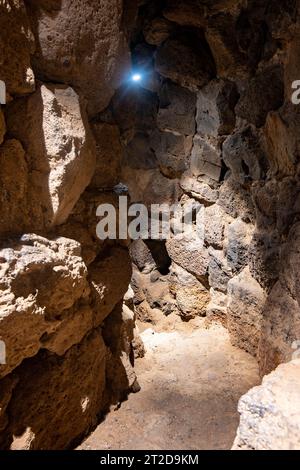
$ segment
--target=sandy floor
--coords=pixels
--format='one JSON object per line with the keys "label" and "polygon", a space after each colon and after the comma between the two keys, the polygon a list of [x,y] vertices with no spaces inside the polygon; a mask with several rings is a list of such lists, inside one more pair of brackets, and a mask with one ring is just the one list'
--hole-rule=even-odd
{"label": "sandy floor", "polygon": [[198,449],[230,449],[234,439],[239,419],[237,411],[237,404],[240,396],[259,381],[256,361],[250,355],[230,345],[227,331],[221,325],[212,325],[208,330],[200,320],[192,323],[180,323],[176,330],[157,332],[148,327],[143,331],[142,336],[147,352],[145,358],[136,360],[137,373],[142,390],[138,393],[130,395],[128,400],[116,411],[112,411],[105,420],[79,447],[84,450],[97,449],[129,450],[142,449],[162,450],[181,449],[185,450]]}

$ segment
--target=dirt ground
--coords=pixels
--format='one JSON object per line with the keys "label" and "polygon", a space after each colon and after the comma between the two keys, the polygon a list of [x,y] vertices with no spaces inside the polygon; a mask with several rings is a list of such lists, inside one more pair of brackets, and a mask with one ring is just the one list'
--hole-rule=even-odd
{"label": "dirt ground", "polygon": [[140,449],[151,450],[179,450],[230,449],[234,439],[239,420],[237,406],[240,396],[253,386],[259,383],[258,371],[256,361],[249,355],[231,345],[227,331],[220,325],[215,324],[207,328],[201,318],[188,323],[179,322],[169,319],[159,326],[140,325],[147,356],[136,361],[136,369],[141,389],[140,393],[130,395],[127,401],[123,403],[120,409],[111,412],[104,421],[82,444],[79,448],[83,450],[136,450]]}

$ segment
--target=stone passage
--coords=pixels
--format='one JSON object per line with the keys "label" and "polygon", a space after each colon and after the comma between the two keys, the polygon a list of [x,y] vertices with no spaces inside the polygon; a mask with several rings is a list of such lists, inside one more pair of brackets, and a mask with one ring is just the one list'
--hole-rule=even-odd
{"label": "stone passage", "polygon": [[[134,365],[143,348],[134,322],[156,324],[161,316],[176,319],[176,328],[204,317],[206,326],[221,323],[229,333],[230,346],[221,327],[192,332],[191,368],[195,377],[212,377],[207,389],[192,393],[193,407],[217,386],[222,372],[212,360],[224,346],[230,357],[247,358],[248,364],[258,361],[260,378],[298,355],[300,336],[300,221],[299,138],[300,108],[292,99],[294,81],[300,80],[300,0],[1,0],[0,5],[0,84],[5,84],[6,97],[0,107],[0,449],[74,449],[108,412],[140,388]],[[96,237],[97,206],[110,203],[120,212],[118,194],[126,195],[128,202],[180,204],[193,214],[192,231],[183,235],[174,234],[166,240],[101,240]],[[277,430],[270,441],[260,440],[266,422],[299,432],[300,416],[282,405],[283,387],[293,396],[294,384],[290,370],[299,371],[293,362],[268,377],[261,387],[240,400],[242,417],[235,448],[298,447],[297,439],[287,440]],[[226,402],[231,440],[237,399],[252,383],[237,364],[234,368],[233,398]],[[205,362],[197,361],[196,347],[203,351],[201,342],[213,336],[210,373],[203,369]],[[129,399],[139,404],[150,393],[147,372],[140,374],[144,385],[142,393]],[[266,404],[265,390],[274,387],[277,422]],[[231,443],[214,429],[216,440],[209,440],[212,446],[228,447]],[[204,243],[200,240],[195,213],[203,213]],[[227,378],[218,393],[217,410],[229,386]],[[167,364],[167,359],[159,353],[153,364]],[[264,411],[263,417],[254,415],[251,403]],[[181,345],[188,339],[184,334],[173,332]],[[173,429],[172,418],[159,409],[167,424]],[[210,433],[216,423],[203,416]],[[179,404],[185,400],[174,382]],[[248,428],[253,418],[255,433]],[[134,73],[139,80],[129,80]],[[120,410],[127,415],[126,405]]]}

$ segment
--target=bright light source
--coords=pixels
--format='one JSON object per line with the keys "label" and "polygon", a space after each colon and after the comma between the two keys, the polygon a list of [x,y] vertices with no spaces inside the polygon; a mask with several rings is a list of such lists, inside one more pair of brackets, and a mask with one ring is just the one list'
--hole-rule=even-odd
{"label": "bright light source", "polygon": [[133,74],[132,77],[132,81],[137,82],[141,81],[142,78],[141,74],[135,73],[137,74]]}

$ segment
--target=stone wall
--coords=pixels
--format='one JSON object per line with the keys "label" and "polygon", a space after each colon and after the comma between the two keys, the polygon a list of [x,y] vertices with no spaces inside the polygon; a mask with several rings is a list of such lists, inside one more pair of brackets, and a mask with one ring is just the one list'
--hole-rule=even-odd
{"label": "stone wall", "polygon": [[299,29],[299,2],[291,1],[280,3],[273,1],[187,1],[141,2],[136,26],[131,33],[132,62],[135,70],[141,71],[143,77],[139,86],[125,85],[118,90],[102,119],[108,115],[119,127],[124,150],[122,169],[122,181],[127,184],[133,201],[146,203],[179,203],[196,211],[204,207],[205,238],[203,247],[196,230],[187,235],[175,235],[165,243],[136,241],[131,247],[134,269],[132,285],[134,290],[137,316],[148,321],[154,320],[157,307],[167,315],[175,312],[185,320],[197,315],[207,316],[208,320],[219,319],[228,327],[233,344],[244,349],[259,359],[262,376],[291,357],[293,341],[299,339],[299,309],[296,287],[298,277],[297,258],[299,180],[298,170],[300,107],[291,103],[292,81],[298,79]]}
{"label": "stone wall", "polygon": [[[127,243],[102,242],[96,238],[96,207],[102,202],[119,203],[112,189],[119,181],[121,147],[118,127],[111,125],[93,124],[93,117],[107,106],[129,65],[129,52],[122,24],[123,12],[122,2],[101,0],[89,2],[62,0],[37,1],[5,0],[0,3],[0,37],[2,56],[0,60],[0,79],[6,83],[8,103],[0,110],[0,238],[0,338],[6,345],[6,364],[0,365],[0,435],[1,449],[65,449],[71,447],[94,426],[111,405],[117,405],[131,389],[138,389],[133,367],[134,314],[122,302],[131,278],[131,267]],[[110,154],[114,154],[114,163],[110,162]]]}
{"label": "stone wall", "polygon": [[[0,275],[0,339],[6,343],[7,363],[0,366],[0,448],[27,449],[65,449],[73,446],[112,405],[139,388],[133,368],[134,324],[135,315],[144,320],[153,321],[156,309],[180,315],[184,321],[199,315],[223,322],[229,329],[232,342],[258,358],[262,376],[292,357],[294,341],[300,340],[299,279],[299,141],[300,107],[291,103],[292,81],[300,79],[298,56],[300,52],[299,5],[298,0],[184,0],[142,1],[134,0],[3,0],[0,4],[0,77],[7,85],[7,104],[0,109]],[[130,245],[133,275],[127,241],[100,241],[96,236],[96,207],[108,201],[118,209],[118,195],[113,189],[120,183],[126,184],[132,202],[180,204],[193,212],[201,211],[205,227],[204,246],[195,227],[188,235],[174,235],[165,242],[155,240],[137,241]],[[135,87],[126,80],[131,66],[143,72],[143,81]],[[122,302],[130,281],[132,288]]]}
{"label": "stone wall", "polygon": [[265,376],[261,385],[252,389],[240,399],[239,406],[239,411],[241,415],[240,423],[235,441],[233,446],[233,450],[299,450],[300,446],[300,423],[299,419],[300,413],[299,388],[300,384],[300,359],[296,359],[286,364],[281,365],[269,375]]}

